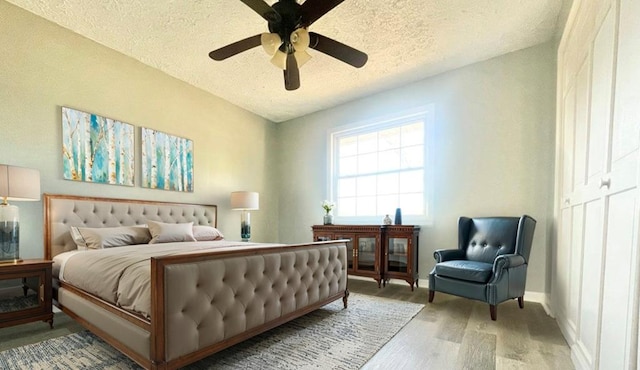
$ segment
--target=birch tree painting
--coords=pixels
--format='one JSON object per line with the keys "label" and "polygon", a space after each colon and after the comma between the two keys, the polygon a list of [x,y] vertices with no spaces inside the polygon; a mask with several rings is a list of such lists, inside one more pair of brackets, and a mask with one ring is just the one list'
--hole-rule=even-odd
{"label": "birch tree painting", "polygon": [[103,117],[97,115],[63,107],[62,111],[63,167],[63,177],[70,180],[134,186],[134,126],[126,123]]}
{"label": "birch tree painting", "polygon": [[188,139],[178,137],[161,132],[146,128],[142,128],[142,133],[141,137],[142,145],[142,187],[188,192],[193,192],[193,141]]}

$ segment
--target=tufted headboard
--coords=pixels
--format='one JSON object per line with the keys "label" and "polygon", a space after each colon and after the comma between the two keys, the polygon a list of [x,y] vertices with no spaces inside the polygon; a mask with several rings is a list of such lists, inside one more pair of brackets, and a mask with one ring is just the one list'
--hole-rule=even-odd
{"label": "tufted headboard", "polygon": [[106,227],[129,226],[143,224],[148,220],[170,223],[192,222],[196,225],[202,225],[217,226],[217,205],[204,205],[121,199],[76,196],[70,195],[44,194],[44,226],[45,258],[50,259],[60,253],[77,248],[69,232],[70,226],[83,227]]}

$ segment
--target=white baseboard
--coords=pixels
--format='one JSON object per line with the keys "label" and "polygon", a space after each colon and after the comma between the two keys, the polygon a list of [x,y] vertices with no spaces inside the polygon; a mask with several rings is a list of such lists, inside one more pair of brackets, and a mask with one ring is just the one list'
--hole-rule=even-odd
{"label": "white baseboard", "polygon": [[571,346],[571,358],[574,365],[578,370],[585,369],[589,369],[594,368],[588,364],[592,362],[590,357],[581,342],[576,342]]}

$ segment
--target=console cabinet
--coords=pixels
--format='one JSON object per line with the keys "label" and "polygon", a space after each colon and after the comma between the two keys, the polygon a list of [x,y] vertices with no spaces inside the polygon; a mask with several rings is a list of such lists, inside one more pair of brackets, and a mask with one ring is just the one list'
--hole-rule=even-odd
{"label": "console cabinet", "polygon": [[47,322],[52,328],[53,324],[52,299],[52,261],[44,260],[24,260],[24,261],[4,263],[0,264],[0,328],[40,320]]}
{"label": "console cabinet", "polygon": [[414,284],[418,288],[418,264],[419,246],[418,241],[420,228],[418,226],[406,225],[390,225],[382,228],[384,237],[382,261],[383,267],[382,271],[383,275],[383,286],[392,278],[405,280],[411,286],[411,290],[414,291]]}
{"label": "console cabinet", "polygon": [[420,227],[411,225],[313,225],[313,241],[323,241],[344,239],[348,241],[347,248],[348,274],[359,276],[370,277],[378,282],[378,286],[385,285],[392,278],[406,280],[413,291],[413,283],[417,286],[418,274],[418,236]]}
{"label": "console cabinet", "polygon": [[319,241],[338,240],[343,239],[347,240],[347,252],[348,274],[360,276],[370,277],[377,281],[379,288],[382,284],[381,255],[382,238],[380,226],[358,225],[313,225],[313,241]]}

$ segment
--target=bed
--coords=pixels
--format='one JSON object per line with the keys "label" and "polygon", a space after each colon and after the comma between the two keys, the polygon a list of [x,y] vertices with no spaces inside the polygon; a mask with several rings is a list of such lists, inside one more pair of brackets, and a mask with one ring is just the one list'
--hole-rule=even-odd
{"label": "bed", "polygon": [[[44,194],[45,233],[45,258],[54,260],[54,302],[60,309],[143,367],[150,369],[172,369],[184,366],[310,312],[341,298],[346,309],[348,299],[346,249],[344,241],[321,242],[293,245],[230,242],[219,237],[195,241],[173,239],[159,240],[172,233],[157,233],[158,224],[166,229],[192,227],[194,238],[198,236],[196,226],[206,230],[216,230],[217,206]],[[100,239],[104,248],[93,248],[89,236],[79,242],[77,233],[107,234],[122,228],[138,233],[140,228],[148,228],[153,240],[165,243],[140,243],[135,237],[124,246],[108,248],[107,237]],[[121,266],[123,271],[100,274],[100,265]],[[138,287],[132,288],[139,296],[124,290],[133,281],[141,281]]]}

